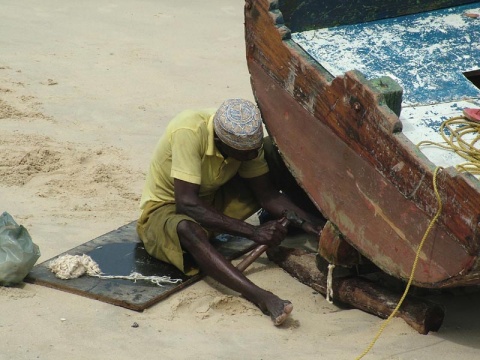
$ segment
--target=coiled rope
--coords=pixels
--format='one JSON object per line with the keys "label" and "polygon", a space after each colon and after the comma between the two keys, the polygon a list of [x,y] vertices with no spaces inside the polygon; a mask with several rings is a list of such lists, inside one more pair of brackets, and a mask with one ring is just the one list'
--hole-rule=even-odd
{"label": "coiled rope", "polygon": [[455,153],[467,161],[456,166],[457,171],[469,172],[474,175],[480,175],[480,123],[471,121],[465,116],[456,116],[444,121],[441,125],[439,131],[444,141],[444,143],[435,142],[426,140],[417,144],[418,149],[422,146],[435,146]]}

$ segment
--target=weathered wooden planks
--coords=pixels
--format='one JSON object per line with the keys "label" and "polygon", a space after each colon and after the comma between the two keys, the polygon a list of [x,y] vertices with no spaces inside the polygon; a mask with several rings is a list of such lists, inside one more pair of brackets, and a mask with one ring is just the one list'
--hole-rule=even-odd
{"label": "weathered wooden planks", "polygon": [[[387,106],[383,97],[360,73],[353,71],[334,79],[320,66],[291,41],[283,39],[286,33],[274,1],[247,1],[245,14],[247,61],[252,79],[252,86],[267,127],[289,168],[323,214],[339,228],[359,251],[388,273],[403,279],[408,277],[417,246],[438,206],[432,184],[434,165],[425,158],[401,132],[401,121]],[[480,216],[480,185],[473,177],[448,169],[441,172],[438,183],[444,208],[441,218],[427,240],[414,281],[416,285],[428,287],[453,286],[480,282],[480,275],[478,267]]]}
{"label": "weathered wooden planks", "polygon": [[403,106],[413,106],[441,104],[449,102],[480,98],[480,90],[464,76],[465,72],[475,70],[479,67],[480,50],[475,44],[479,40],[478,32],[480,25],[478,20],[464,15],[469,11],[475,13],[480,9],[480,1],[472,4],[399,17],[356,24],[318,29],[310,31],[292,33],[291,38],[334,76],[342,76],[345,72],[355,69],[362,72],[366,78],[373,79],[387,75],[394,77],[399,86],[403,88]]}

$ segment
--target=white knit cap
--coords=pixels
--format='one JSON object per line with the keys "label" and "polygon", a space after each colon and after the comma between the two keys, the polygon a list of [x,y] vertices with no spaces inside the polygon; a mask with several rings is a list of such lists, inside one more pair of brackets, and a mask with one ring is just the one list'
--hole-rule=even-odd
{"label": "white knit cap", "polygon": [[248,150],[257,149],[262,146],[263,136],[263,131],[261,115],[257,106],[248,100],[240,99],[228,99],[222,103],[220,107],[216,112],[214,116],[214,126],[215,132],[222,142],[231,147],[238,150]]}

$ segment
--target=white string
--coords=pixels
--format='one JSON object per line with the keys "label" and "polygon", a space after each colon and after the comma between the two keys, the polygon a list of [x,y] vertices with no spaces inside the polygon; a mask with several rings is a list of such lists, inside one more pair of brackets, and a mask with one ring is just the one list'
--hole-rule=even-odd
{"label": "white string", "polygon": [[335,265],[333,264],[329,264],[328,267],[327,283],[326,296],[326,300],[331,304],[333,304],[333,271],[335,267]]}
{"label": "white string", "polygon": [[162,287],[162,283],[167,283],[174,284],[178,283],[182,281],[181,279],[172,279],[168,276],[145,276],[140,273],[132,272],[129,276],[113,275],[93,275],[101,279],[121,279],[132,280],[135,282],[138,280],[145,280]]}
{"label": "white string", "polygon": [[77,278],[85,274],[92,276],[98,275],[102,273],[97,263],[90,257],[84,254],[82,255],[67,255],[69,254],[62,256],[55,259],[50,262],[48,267],[58,278],[63,279],[68,279]]}
{"label": "white string", "polygon": [[84,254],[82,255],[71,255],[67,254],[54,259],[49,263],[48,268],[54,273],[57,278],[64,279],[70,279],[77,278],[85,274],[102,279],[119,279],[132,280],[135,282],[138,280],[145,280],[157,285],[158,286],[164,286],[161,284],[174,284],[182,282],[182,279],[172,279],[168,276],[145,276],[136,272],[132,272],[129,276],[115,275],[104,275],[99,266],[90,256]]}

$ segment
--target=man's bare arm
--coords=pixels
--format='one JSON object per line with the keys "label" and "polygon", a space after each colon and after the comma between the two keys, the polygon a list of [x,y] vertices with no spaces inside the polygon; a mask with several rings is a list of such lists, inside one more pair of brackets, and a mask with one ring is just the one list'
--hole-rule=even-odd
{"label": "man's bare arm", "polygon": [[325,219],[318,218],[300,208],[296,205],[286,196],[278,191],[270,180],[268,172],[267,174],[253,178],[247,179],[249,185],[263,208],[276,218],[282,217],[286,210],[294,211],[300,218],[311,224],[312,232],[319,232],[325,223]]}
{"label": "man's bare arm", "polygon": [[218,211],[213,207],[202,201],[198,195],[199,191],[199,185],[183,181],[178,179],[174,179],[175,197],[177,212],[190,216],[204,227],[209,230],[241,236],[248,238],[260,244],[272,245],[276,245],[282,241],[286,233],[284,227],[280,225],[280,222],[275,221],[269,222],[260,226],[255,226],[240,220],[229,217]]}

